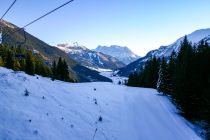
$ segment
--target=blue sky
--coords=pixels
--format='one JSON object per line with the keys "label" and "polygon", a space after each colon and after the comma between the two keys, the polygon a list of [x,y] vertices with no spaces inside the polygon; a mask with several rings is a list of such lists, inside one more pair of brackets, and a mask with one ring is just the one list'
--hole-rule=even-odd
{"label": "blue sky", "polygon": [[[90,49],[95,48],[99,45],[120,45],[128,47],[137,54],[144,56],[149,50],[158,48],[162,45],[167,45],[174,42],[178,38],[195,30],[210,27],[210,20],[209,16],[210,12],[210,0],[134,0],[74,0],[74,2],[25,29],[25,30],[51,45],[55,45],[61,43],[70,43],[77,42],[82,45],[84,45]],[[17,0],[17,2],[5,18],[7,20],[21,27],[36,18],[42,15],[68,0]],[[2,15],[7,8],[12,2],[14,0],[5,0],[1,2],[0,14]]]}

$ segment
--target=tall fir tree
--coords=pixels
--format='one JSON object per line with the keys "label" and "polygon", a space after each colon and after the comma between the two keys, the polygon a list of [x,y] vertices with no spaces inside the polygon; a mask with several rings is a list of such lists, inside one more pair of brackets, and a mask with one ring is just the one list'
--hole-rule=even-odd
{"label": "tall fir tree", "polygon": [[176,58],[177,56],[175,51],[173,51],[169,59],[168,68],[168,91],[169,89],[168,93],[173,96],[173,95],[175,88],[175,83],[176,75],[175,77],[176,63]]}
{"label": "tall fir tree", "polygon": [[192,46],[190,42],[188,40],[186,36],[185,37],[182,43],[181,42],[181,47],[177,57],[176,68],[176,88],[175,93],[176,103],[180,106],[181,106],[182,111],[186,117],[187,117],[191,116],[193,103],[192,101],[193,99],[191,83],[192,68],[191,67],[193,52]]}
{"label": "tall fir tree", "polygon": [[63,60],[63,76],[64,74],[63,78],[64,76],[63,80],[69,82],[70,81],[69,74],[69,69],[67,64],[65,60]]}
{"label": "tall fir tree", "polygon": [[14,59],[13,55],[14,55],[12,51],[11,50],[7,50],[6,52],[5,63],[5,67],[10,68],[8,69],[13,69],[14,67]]}
{"label": "tall fir tree", "polygon": [[52,80],[53,80],[57,79],[57,67],[55,59],[53,62],[52,69]]}
{"label": "tall fir tree", "polygon": [[62,74],[63,69],[62,71],[63,66],[63,62],[61,57],[60,56],[57,64],[56,72],[57,70],[57,76],[56,76],[58,80],[62,80],[63,76],[62,77],[63,72]]}
{"label": "tall fir tree", "polygon": [[21,66],[18,60],[16,60],[18,59],[14,60],[14,66],[13,68],[15,71],[19,71],[21,68]]}
{"label": "tall fir tree", "polygon": [[30,75],[34,75],[35,73],[35,61],[31,51],[28,51],[26,54],[26,59],[25,72]]}
{"label": "tall fir tree", "polygon": [[157,84],[157,91],[160,92],[161,92],[165,95],[169,93],[169,79],[168,68],[167,63],[164,57],[163,57],[161,61],[161,63],[159,71],[159,76]]}
{"label": "tall fir tree", "polygon": [[1,56],[0,59],[0,65],[1,67],[4,66],[4,62]]}

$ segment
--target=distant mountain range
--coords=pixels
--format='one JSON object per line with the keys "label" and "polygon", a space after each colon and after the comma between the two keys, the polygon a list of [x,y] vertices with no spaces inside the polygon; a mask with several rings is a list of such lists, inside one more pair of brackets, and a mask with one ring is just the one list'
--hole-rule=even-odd
{"label": "distant mountain range", "polygon": [[94,51],[104,53],[102,54],[106,54],[114,57],[126,64],[126,65],[138,59],[139,57],[140,59],[140,57],[132,52],[129,48],[125,47],[117,46],[118,45],[114,45],[110,46],[99,46],[95,49],[94,50]]}
{"label": "distant mountain range", "polygon": [[99,81],[102,81],[111,82],[111,80],[105,77],[100,75],[99,72],[89,69],[81,65],[77,62],[69,57],[66,53],[56,47],[52,46],[51,46],[37,38],[30,34],[26,32],[26,41],[23,40],[25,40],[24,35],[24,31],[15,25],[6,21],[2,21],[0,24],[3,28],[3,43],[6,44],[13,46],[16,46],[20,44],[26,49],[34,50],[35,51],[41,54],[42,58],[45,60],[50,62],[50,63],[54,60],[58,60],[59,56],[65,59],[70,67],[69,71],[70,71],[71,78],[76,80],[80,82]]}
{"label": "distant mountain range", "polygon": [[82,65],[88,67],[88,68],[99,69],[112,69],[112,70],[121,68],[125,66],[125,64],[117,59],[117,58],[111,56],[98,52],[90,50],[84,46],[78,45],[78,43],[74,43],[74,45],[64,44],[58,44],[57,47],[65,52],[69,55],[69,57],[73,59]]}
{"label": "distant mountain range", "polygon": [[[125,67],[121,68],[118,73],[118,75],[124,76],[128,76],[131,73],[135,71],[139,71],[140,67],[145,64],[145,62],[153,57],[169,57],[174,49],[175,52],[178,52],[180,49],[180,43],[183,41],[184,37],[185,36],[183,36],[170,45],[166,46],[161,46],[159,49],[153,50],[147,53],[146,56],[143,57],[131,63]],[[198,43],[202,40],[204,40],[208,42],[210,45],[210,29],[208,28],[206,29],[197,30],[192,33],[188,35],[187,36],[188,40],[193,43]]]}

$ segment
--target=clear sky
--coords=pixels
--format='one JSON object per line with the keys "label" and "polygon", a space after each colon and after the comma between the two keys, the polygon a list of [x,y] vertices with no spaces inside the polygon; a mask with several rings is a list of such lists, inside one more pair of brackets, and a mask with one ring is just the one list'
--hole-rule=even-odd
{"label": "clear sky", "polygon": [[[178,38],[195,30],[210,27],[210,0],[74,0],[74,2],[25,29],[25,30],[51,45],[55,45],[61,43],[70,43],[77,42],[82,45],[84,45],[90,49],[95,48],[99,45],[119,45],[128,47],[137,54],[143,56],[150,50],[158,48],[162,45],[167,45],[174,42]],[[38,17],[69,0],[17,0],[17,2],[5,18],[7,20],[21,27]],[[2,15],[4,12],[13,1],[14,0],[1,0],[0,5],[0,14]]]}

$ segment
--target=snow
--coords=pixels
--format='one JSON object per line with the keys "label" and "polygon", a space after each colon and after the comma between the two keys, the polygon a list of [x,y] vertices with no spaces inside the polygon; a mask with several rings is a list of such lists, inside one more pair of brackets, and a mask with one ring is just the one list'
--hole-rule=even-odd
{"label": "snow", "polygon": [[82,46],[75,46],[77,45],[72,46],[68,44],[58,44],[56,47],[65,52],[65,53],[78,54],[82,53],[87,50],[88,50],[86,47]]}
{"label": "snow", "polygon": [[[76,140],[158,140],[198,140],[202,139],[193,131],[192,125],[177,114],[175,108],[166,97],[160,95],[153,89],[127,87],[122,85],[121,86],[111,83],[100,82],[96,83],[67,83],[59,81],[55,81],[39,76],[29,76],[21,72],[16,72],[0,67],[0,132],[0,140],[70,140],[68,139]],[[26,88],[29,92],[29,96],[24,96]]]}
{"label": "snow", "polygon": [[120,81],[122,83],[120,84],[125,84],[125,80],[126,81],[129,79],[126,77],[121,77],[117,75],[117,72],[119,71],[106,70],[102,70],[101,72],[100,70],[100,75],[107,77],[113,81],[113,84],[119,84]]}
{"label": "snow", "polygon": [[88,68],[92,70],[93,70],[97,71],[101,73],[102,72],[112,72],[112,70],[110,69],[97,68],[85,66]]}
{"label": "snow", "polygon": [[97,57],[99,64],[104,65],[103,61],[102,63],[101,61],[99,57],[100,56]]}

